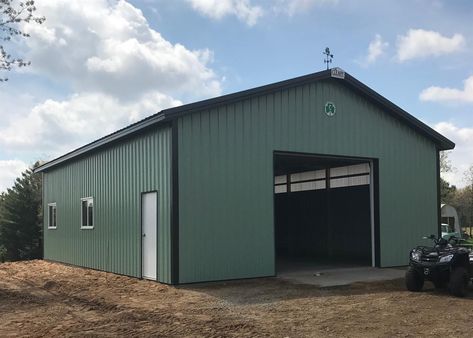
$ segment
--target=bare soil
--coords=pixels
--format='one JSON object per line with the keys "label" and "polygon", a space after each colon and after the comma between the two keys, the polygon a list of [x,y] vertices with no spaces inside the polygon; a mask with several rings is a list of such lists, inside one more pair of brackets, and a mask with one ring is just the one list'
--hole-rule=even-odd
{"label": "bare soil", "polygon": [[274,278],[212,283],[174,287],[154,282],[37,260],[33,261],[0,264],[0,336],[106,336],[120,336],[211,337],[255,337],[260,336],[283,337],[325,337],[334,336],[393,337],[440,336],[469,337],[473,336],[473,289],[468,298],[460,299],[451,297],[446,291],[438,291],[428,284],[422,293],[410,293],[404,290],[403,280],[379,283],[358,283],[351,286],[321,289],[316,286],[296,285]]}

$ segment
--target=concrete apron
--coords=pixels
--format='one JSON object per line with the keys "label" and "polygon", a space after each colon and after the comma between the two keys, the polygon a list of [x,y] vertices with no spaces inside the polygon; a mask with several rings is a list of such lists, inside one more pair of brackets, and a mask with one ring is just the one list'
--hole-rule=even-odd
{"label": "concrete apron", "polygon": [[299,269],[293,269],[279,273],[278,272],[277,278],[278,278],[300,284],[316,285],[322,287],[332,287],[336,286],[349,285],[356,282],[372,282],[392,280],[402,278],[404,278],[406,268],[384,268],[362,267],[330,268],[331,267],[315,268],[302,267]]}

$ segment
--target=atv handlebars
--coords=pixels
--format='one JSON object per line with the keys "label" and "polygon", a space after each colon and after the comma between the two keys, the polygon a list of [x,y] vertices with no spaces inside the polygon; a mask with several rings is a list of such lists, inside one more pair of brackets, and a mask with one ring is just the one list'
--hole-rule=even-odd
{"label": "atv handlebars", "polygon": [[[433,241],[435,245],[444,246],[445,246],[448,244],[459,244],[459,243],[462,239],[455,236],[450,236],[448,239],[448,240],[442,237],[438,238],[434,235],[433,234],[429,236],[424,236],[423,239],[429,239]],[[450,243],[453,241],[454,241],[454,243]]]}

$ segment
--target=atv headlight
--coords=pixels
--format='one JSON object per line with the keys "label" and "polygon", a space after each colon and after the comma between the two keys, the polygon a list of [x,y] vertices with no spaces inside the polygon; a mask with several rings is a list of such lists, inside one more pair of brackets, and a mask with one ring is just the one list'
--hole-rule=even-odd
{"label": "atv headlight", "polygon": [[415,261],[420,261],[421,259],[421,257],[422,253],[418,251],[412,251],[411,254],[411,259]]}
{"label": "atv headlight", "polygon": [[449,254],[449,255],[444,256],[440,258],[440,263],[450,262],[453,257],[453,254]]}

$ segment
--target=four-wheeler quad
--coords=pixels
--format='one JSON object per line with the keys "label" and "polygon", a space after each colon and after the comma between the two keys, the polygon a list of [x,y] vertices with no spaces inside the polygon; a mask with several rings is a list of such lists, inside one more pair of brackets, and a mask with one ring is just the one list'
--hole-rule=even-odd
{"label": "four-wheeler quad", "polygon": [[427,238],[433,240],[434,247],[419,246],[410,251],[410,262],[405,278],[406,286],[409,291],[421,291],[425,280],[432,281],[436,288],[442,288],[447,287],[452,295],[459,297],[464,297],[467,293],[469,281],[473,279],[473,254],[472,250],[460,245],[461,240],[453,237],[448,240],[441,238],[437,239],[433,234]]}

